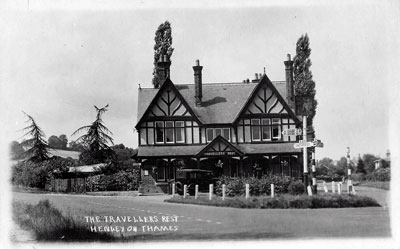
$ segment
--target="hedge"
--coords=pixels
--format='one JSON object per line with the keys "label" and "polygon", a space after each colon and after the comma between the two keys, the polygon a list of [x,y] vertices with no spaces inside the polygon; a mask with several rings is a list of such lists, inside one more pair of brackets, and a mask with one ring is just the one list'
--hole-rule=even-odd
{"label": "hedge", "polygon": [[226,195],[231,197],[245,195],[245,184],[249,184],[250,190],[250,195],[255,196],[266,195],[270,195],[271,191],[271,184],[275,185],[275,194],[288,193],[289,186],[292,181],[288,178],[283,178],[279,176],[264,176],[260,178],[253,177],[249,177],[233,178],[227,176],[223,176],[216,182],[216,194],[220,196],[222,195],[222,185],[225,184],[226,186]]}
{"label": "hedge", "polygon": [[214,206],[218,206],[238,208],[247,208],[270,209],[304,209],[327,208],[336,208],[357,207],[380,206],[377,201],[369,197],[354,195],[325,194],[313,196],[302,195],[294,196],[285,194],[273,198],[271,197],[251,197],[247,199],[242,197],[226,198],[224,201],[220,198],[215,198],[210,201],[207,197],[202,197],[195,199],[192,197],[183,198],[178,196],[165,200],[165,202],[188,204],[192,204]]}

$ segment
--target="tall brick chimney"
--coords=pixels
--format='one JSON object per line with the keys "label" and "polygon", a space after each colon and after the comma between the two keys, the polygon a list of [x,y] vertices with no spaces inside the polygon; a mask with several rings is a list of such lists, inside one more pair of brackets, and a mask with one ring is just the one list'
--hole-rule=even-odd
{"label": "tall brick chimney", "polygon": [[167,55],[161,55],[157,64],[156,72],[159,80],[160,88],[166,79],[170,77],[170,70],[171,60],[170,62]]}
{"label": "tall brick chimney", "polygon": [[290,108],[295,109],[295,102],[294,89],[293,70],[293,62],[291,59],[291,55],[289,54],[287,54],[287,61],[284,61],[285,66],[286,82],[287,102]]}
{"label": "tall brick chimney", "polygon": [[196,64],[197,65],[193,66],[194,74],[195,92],[195,102],[196,106],[200,106],[202,98],[202,68],[203,68],[200,64],[199,60],[196,60]]}

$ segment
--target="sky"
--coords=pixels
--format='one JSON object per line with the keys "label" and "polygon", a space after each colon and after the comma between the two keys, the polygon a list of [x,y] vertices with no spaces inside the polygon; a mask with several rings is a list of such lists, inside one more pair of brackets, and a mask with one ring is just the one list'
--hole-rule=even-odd
{"label": "sky", "polygon": [[396,100],[400,94],[397,74],[399,51],[397,44],[399,19],[397,2],[393,1],[368,1],[364,4],[354,1],[326,5],[321,3],[289,5],[252,3],[214,5],[209,1],[203,6],[198,2],[193,6],[180,4],[157,8],[141,3],[140,7],[123,8],[118,5],[94,7],[89,8],[75,5],[64,8],[54,7],[48,0],[48,6],[31,1],[29,6],[20,0],[21,5],[1,14],[0,81],[4,142],[21,141],[23,133],[19,131],[27,125],[23,111],[33,116],[47,136],[66,134],[69,140],[74,140],[79,136],[70,136],[76,129],[93,121],[96,114],[94,105],[100,107],[110,105],[103,118],[106,125],[113,133],[114,143],[136,148],[139,140],[134,129],[136,123],[138,84],[142,87],[152,87],[153,51],[155,32],[159,24],[167,20],[171,22],[174,52],[172,56],[171,79],[174,83],[194,83],[192,65],[199,59],[203,69],[203,82],[240,82],[247,78],[253,79],[255,73],[262,73],[265,66],[267,76],[272,80],[285,80],[284,62],[288,53],[295,55],[296,40],[303,34],[308,33],[310,42],[313,79],[316,83],[316,97],[319,102],[314,122],[317,137],[324,143],[324,148],[317,148],[316,159],[327,157],[337,160],[346,155],[349,146],[353,158],[368,152],[383,157],[395,139],[389,131],[397,128],[394,124]]}

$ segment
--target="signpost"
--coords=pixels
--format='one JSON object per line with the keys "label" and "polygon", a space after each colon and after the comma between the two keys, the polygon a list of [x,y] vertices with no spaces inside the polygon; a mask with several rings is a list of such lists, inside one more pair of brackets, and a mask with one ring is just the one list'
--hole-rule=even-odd
{"label": "signpost", "polygon": [[293,136],[302,135],[302,129],[300,128],[293,128],[291,129],[286,129],[282,131],[282,135],[287,136]]}
{"label": "signpost", "polygon": [[314,143],[312,142],[308,142],[304,140],[300,140],[299,143],[294,144],[294,148],[298,149],[302,148],[313,147],[314,145]]}

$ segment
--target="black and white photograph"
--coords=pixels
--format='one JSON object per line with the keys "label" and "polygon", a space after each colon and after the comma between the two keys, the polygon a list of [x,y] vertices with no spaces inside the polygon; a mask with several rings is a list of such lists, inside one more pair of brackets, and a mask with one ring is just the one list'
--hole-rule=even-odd
{"label": "black and white photograph", "polygon": [[0,74],[2,155],[1,236],[4,248],[78,248],[91,247],[186,248],[191,247],[236,248],[398,248],[399,192],[399,120],[400,88],[398,75],[400,52],[399,42],[400,4],[396,1],[189,1],[60,1],[18,0],[1,3],[0,31]]}

